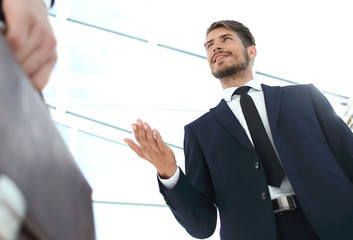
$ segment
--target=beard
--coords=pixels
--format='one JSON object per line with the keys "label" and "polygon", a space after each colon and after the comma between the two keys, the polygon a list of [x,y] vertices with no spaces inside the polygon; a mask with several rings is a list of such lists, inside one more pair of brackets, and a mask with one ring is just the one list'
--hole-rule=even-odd
{"label": "beard", "polygon": [[213,76],[218,79],[220,79],[228,77],[237,75],[245,71],[248,67],[250,63],[250,61],[247,51],[243,51],[243,57],[244,61],[240,62],[237,63],[230,66],[225,67],[225,68],[218,71],[212,71]]}

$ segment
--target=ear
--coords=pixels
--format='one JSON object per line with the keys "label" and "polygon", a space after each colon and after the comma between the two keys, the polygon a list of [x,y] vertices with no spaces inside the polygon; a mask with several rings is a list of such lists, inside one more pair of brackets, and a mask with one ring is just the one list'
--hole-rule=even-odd
{"label": "ear", "polygon": [[248,51],[248,55],[251,60],[255,59],[255,58],[257,54],[256,46],[255,45],[251,45],[253,46],[249,46],[247,49]]}

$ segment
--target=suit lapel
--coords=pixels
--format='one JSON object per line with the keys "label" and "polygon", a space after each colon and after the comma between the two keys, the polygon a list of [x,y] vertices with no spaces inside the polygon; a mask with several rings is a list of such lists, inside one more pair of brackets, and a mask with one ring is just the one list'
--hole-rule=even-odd
{"label": "suit lapel", "polygon": [[[210,111],[215,117],[237,140],[250,149],[254,150],[252,145],[245,132],[243,128],[223,98],[220,103],[214,108],[210,109]],[[264,96],[266,109],[270,126],[271,132],[273,133],[276,127],[280,108],[281,96],[281,87],[272,87],[262,84],[262,88],[264,92]]]}
{"label": "suit lapel", "polygon": [[271,132],[273,133],[277,125],[277,122],[280,108],[281,98],[281,87],[272,87],[262,84],[262,88],[264,93],[265,104],[268,118],[270,126]]}
{"label": "suit lapel", "polygon": [[236,117],[235,116],[223,98],[220,103],[219,103],[217,107],[210,109],[211,114],[213,114],[218,121],[240,142],[244,145],[250,149],[254,150],[252,145],[246,133]]}

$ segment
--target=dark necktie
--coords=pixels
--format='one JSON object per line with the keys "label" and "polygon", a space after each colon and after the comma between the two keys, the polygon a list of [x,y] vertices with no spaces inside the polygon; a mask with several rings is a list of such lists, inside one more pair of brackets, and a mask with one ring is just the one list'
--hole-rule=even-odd
{"label": "dark necktie", "polygon": [[243,113],[256,151],[260,158],[264,167],[267,179],[269,185],[279,187],[285,175],[278,158],[275,152],[267,134],[261,119],[254,103],[251,97],[247,93],[251,87],[244,86],[235,90],[234,94],[240,95],[240,102]]}

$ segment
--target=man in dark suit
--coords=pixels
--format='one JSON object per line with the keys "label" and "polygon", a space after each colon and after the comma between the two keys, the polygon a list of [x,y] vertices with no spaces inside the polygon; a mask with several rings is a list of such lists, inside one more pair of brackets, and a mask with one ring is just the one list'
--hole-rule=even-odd
{"label": "man in dark suit", "polygon": [[272,87],[261,84],[253,78],[252,65],[256,55],[255,40],[247,27],[237,21],[221,21],[212,24],[208,30],[205,44],[209,65],[214,76],[219,79],[224,91],[224,97],[216,107],[185,127],[184,147],[186,175],[178,168],[172,150],[165,145],[158,131],[139,120],[132,126],[138,145],[129,139],[125,139],[126,143],[141,157],[151,162],[158,169],[160,190],[174,215],[181,225],[195,238],[206,238],[212,235],[215,229],[218,209],[221,223],[220,235],[222,240],[248,239],[353,239],[353,135],[344,122],[337,116],[327,100],[312,84],[283,87]]}

